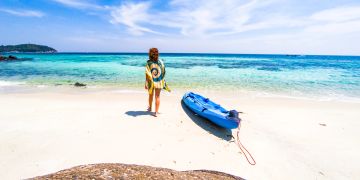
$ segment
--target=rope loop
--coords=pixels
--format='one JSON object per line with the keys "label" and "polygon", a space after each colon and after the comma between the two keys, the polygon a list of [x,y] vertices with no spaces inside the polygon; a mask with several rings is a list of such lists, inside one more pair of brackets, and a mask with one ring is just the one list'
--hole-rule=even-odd
{"label": "rope loop", "polygon": [[[237,135],[237,140],[236,142],[238,146],[246,158],[249,164],[251,165],[255,165],[256,163],[256,162],[249,151],[241,144],[239,136],[241,124],[240,126],[240,123],[238,128]],[[250,156],[253,162],[250,162],[250,161],[248,157],[248,155]]]}

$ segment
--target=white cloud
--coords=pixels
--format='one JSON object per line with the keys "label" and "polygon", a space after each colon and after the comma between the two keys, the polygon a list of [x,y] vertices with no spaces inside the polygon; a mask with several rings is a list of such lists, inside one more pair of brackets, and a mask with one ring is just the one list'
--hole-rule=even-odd
{"label": "white cloud", "polygon": [[360,20],[356,20],[358,21],[352,21],[337,23],[330,23],[318,25],[315,25],[307,27],[303,30],[306,32],[319,33],[336,34],[343,34],[356,32],[360,33]]}
{"label": "white cloud", "polygon": [[311,19],[315,20],[333,22],[340,22],[352,20],[360,19],[360,6],[356,6],[350,7],[351,6],[346,6],[344,7],[338,7],[321,11],[314,14],[310,17]]}
{"label": "white cloud", "polygon": [[[194,35],[198,36],[207,35],[214,33],[231,33],[235,31],[243,31],[242,27],[250,21],[251,15],[252,10],[262,6],[262,4],[254,0],[244,4],[240,1],[231,0],[223,1],[211,0],[198,2],[197,6],[192,7],[191,2],[185,0],[179,1],[178,0],[171,3],[180,7],[177,13],[180,20],[181,30],[182,34],[187,35]],[[169,16],[170,15],[175,13],[169,12]]]}
{"label": "white cloud", "polygon": [[[151,44],[165,48],[169,51],[198,52],[218,52],[269,53],[289,53],[332,54],[338,50],[339,54],[355,54],[359,49],[356,45],[360,32],[360,6],[340,6],[313,12],[300,10],[296,12],[297,7],[286,8],[283,0],[269,0],[265,1],[259,0],[220,0],[171,0],[166,4],[167,8],[156,9],[152,1],[142,1],[132,2],[128,1],[118,6],[102,6],[91,4],[84,0],[52,0],[74,8],[89,10],[96,12],[106,13],[110,23],[126,27],[129,33],[137,36],[149,33],[154,34],[172,36],[142,36],[141,38],[133,37],[125,43],[130,45],[128,51],[132,48],[145,48]],[[102,42],[113,42],[117,44],[119,40],[126,41],[122,38],[115,40],[100,38]],[[94,41],[91,39],[71,39],[78,41]],[[157,37],[162,41],[154,41]]]}
{"label": "white cloud", "polygon": [[169,2],[170,10],[161,10],[152,9],[151,1],[141,2],[131,2],[125,3],[119,6],[101,6],[80,0],[53,0],[71,7],[79,8],[105,9],[110,11],[110,18],[109,22],[113,24],[120,24],[126,26],[130,34],[135,35],[142,35],[145,33],[150,33],[162,35],[166,35],[165,31],[157,30],[153,28],[160,29],[169,28],[175,30],[171,33],[178,35],[177,33],[187,36],[194,37],[199,37],[218,36],[235,34],[243,32],[262,29],[288,27],[297,27],[307,23],[302,20],[295,20],[290,17],[274,16],[271,13],[255,21],[251,18],[262,8],[276,4],[280,0],[270,0],[266,1],[254,0],[247,1],[229,0],[220,1],[216,0],[200,0],[196,1],[188,0],[173,0]]}
{"label": "white cloud", "polygon": [[39,17],[39,18],[44,16],[45,14],[43,12],[31,10],[21,10],[5,9],[0,9],[0,11],[10,14],[18,16],[29,17]]}
{"label": "white cloud", "polygon": [[360,6],[356,6],[350,7],[342,6],[344,7],[339,7],[320,11],[313,14],[309,17],[309,21],[313,21],[312,25],[307,26],[304,28],[304,32],[311,33],[321,33],[331,35],[343,34],[360,32]]}
{"label": "white cloud", "polygon": [[[262,29],[270,27],[275,23],[261,22],[252,25],[250,21],[253,11],[273,4],[278,0],[262,1],[252,0],[246,3],[241,1],[233,0],[217,1],[219,0],[200,0],[196,1],[184,0],[174,0],[169,3],[170,7],[168,11],[153,11],[149,13],[151,6],[150,2],[128,3],[112,10],[111,14],[112,18],[111,22],[115,24],[117,23],[126,25],[133,34],[143,34],[140,32],[150,32],[154,33],[155,31],[140,25],[141,24],[178,29],[181,34],[189,36],[198,36],[219,35],[232,34],[255,29]],[[283,25],[288,25],[288,22],[284,22]]]}
{"label": "white cloud", "polygon": [[111,14],[112,19],[110,21],[111,23],[116,24],[123,24],[127,26],[130,33],[134,35],[142,35],[144,31],[145,32],[153,33],[158,34],[162,34],[160,33],[152,30],[141,25],[139,24],[148,22],[151,24],[149,21],[151,18],[148,12],[150,5],[151,4],[147,2],[143,2],[141,3],[127,3],[122,5],[118,7],[112,7]]}
{"label": "white cloud", "polygon": [[152,30],[141,25],[140,24],[149,20],[149,16],[147,13],[150,7],[150,2],[130,3],[125,3],[120,6],[102,6],[95,4],[90,3],[84,0],[52,0],[54,1],[72,8],[83,9],[88,9],[94,11],[101,10],[105,10],[109,12],[110,18],[109,22],[113,24],[123,24],[128,28],[128,32],[133,35],[141,35],[145,32],[157,34],[164,34]]}
{"label": "white cloud", "polygon": [[86,1],[80,0],[52,0],[54,1],[64,5],[67,6],[80,9],[104,9],[107,7],[97,5],[95,4],[90,3]]}

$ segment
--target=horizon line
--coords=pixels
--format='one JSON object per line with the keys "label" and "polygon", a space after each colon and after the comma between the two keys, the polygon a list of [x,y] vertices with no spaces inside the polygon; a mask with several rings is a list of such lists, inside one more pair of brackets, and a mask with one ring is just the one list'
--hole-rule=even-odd
{"label": "horizon line", "polygon": [[[220,55],[271,55],[290,56],[345,56],[360,57],[360,53],[359,55],[337,54],[293,54],[283,53],[285,54],[272,53],[266,54],[268,53],[223,53],[217,52],[213,53],[209,52],[160,52],[160,54],[201,54]],[[92,52],[90,51],[86,52],[66,51],[58,51],[54,53],[38,52],[0,52],[0,54],[2,53],[11,54],[9,53],[20,54],[71,54],[69,53],[78,54],[148,54],[148,52],[95,52],[97,51]]]}

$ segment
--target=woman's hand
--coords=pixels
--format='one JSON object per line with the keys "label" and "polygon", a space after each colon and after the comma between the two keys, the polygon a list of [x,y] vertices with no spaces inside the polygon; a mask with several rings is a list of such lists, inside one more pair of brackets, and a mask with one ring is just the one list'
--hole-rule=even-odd
{"label": "woman's hand", "polygon": [[148,89],[148,83],[149,82],[145,81],[145,85],[144,88],[147,89]]}

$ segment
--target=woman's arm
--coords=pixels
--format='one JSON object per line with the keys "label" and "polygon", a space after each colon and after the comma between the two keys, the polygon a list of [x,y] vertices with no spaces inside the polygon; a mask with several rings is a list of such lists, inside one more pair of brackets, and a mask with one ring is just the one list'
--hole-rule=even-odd
{"label": "woman's arm", "polygon": [[148,89],[148,78],[146,70],[147,72],[147,63],[145,66],[145,83],[144,88],[147,89]]}

